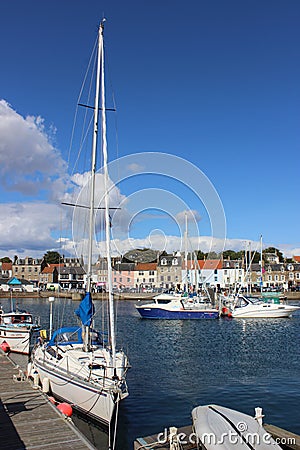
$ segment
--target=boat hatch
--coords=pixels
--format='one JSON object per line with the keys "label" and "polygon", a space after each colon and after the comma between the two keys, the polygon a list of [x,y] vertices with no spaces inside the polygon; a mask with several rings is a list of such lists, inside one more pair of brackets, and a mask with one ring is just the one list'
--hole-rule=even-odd
{"label": "boat hatch", "polygon": [[102,365],[97,363],[90,363],[89,365],[88,363],[88,368],[91,370],[96,370],[103,369],[106,367]]}

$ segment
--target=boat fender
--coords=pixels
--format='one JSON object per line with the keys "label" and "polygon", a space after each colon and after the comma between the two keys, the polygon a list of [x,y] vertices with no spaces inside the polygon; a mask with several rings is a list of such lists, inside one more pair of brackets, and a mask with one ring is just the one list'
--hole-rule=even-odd
{"label": "boat fender", "polygon": [[34,389],[38,389],[39,387],[39,375],[37,371],[35,370],[33,374],[33,387]]}
{"label": "boat fender", "polygon": [[51,404],[52,403],[54,405],[58,404],[57,403],[54,397],[50,396],[48,398]]}
{"label": "boat fender", "polygon": [[47,331],[45,329],[41,329],[43,330],[40,330],[40,337],[41,339],[45,339],[46,341],[47,337]]}
{"label": "boat fender", "polygon": [[5,341],[3,341],[0,346],[0,347],[3,351],[4,353],[8,353],[10,352],[10,348],[9,344]]}
{"label": "boat fender", "polygon": [[42,392],[46,394],[50,392],[50,381],[48,377],[45,377],[42,382]]}
{"label": "boat fender", "polygon": [[67,417],[71,417],[73,412],[72,406],[70,404],[66,403],[59,403],[57,406],[57,408],[63,415]]}
{"label": "boat fender", "polygon": [[30,378],[32,374],[31,375],[32,367],[32,362],[29,362],[27,366],[27,378]]}

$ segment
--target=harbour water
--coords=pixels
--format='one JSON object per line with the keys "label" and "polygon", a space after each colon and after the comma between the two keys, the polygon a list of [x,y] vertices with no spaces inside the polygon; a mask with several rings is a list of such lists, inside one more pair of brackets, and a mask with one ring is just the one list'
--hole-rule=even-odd
{"label": "harbour water", "polygon": [[[266,421],[300,435],[300,352],[299,348],[300,316],[298,311],[291,319],[229,319],[189,321],[141,320],[135,309],[133,301],[118,301],[116,305],[118,342],[128,354],[132,367],[128,373],[127,379],[130,395],[120,404],[118,431],[117,450],[130,450],[136,437],[148,435],[163,431],[165,427],[187,425],[191,423],[190,413],[193,407],[204,404],[213,403],[236,409],[252,415],[255,407],[262,406]],[[79,303],[66,299],[56,299],[53,311],[55,327],[63,324],[76,324],[76,317],[73,313]],[[49,328],[49,304],[47,299],[19,299],[19,306],[41,317],[43,327]],[[74,416],[74,421],[98,449],[106,449],[107,437],[99,428]],[[95,322],[96,328],[100,328],[105,318],[106,302],[95,302],[97,314]],[[9,309],[9,300],[2,299],[1,303],[4,309]]]}

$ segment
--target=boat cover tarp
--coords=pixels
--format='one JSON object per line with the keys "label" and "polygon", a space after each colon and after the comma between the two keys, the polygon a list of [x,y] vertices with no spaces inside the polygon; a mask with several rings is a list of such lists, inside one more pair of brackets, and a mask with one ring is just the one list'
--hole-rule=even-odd
{"label": "boat cover tarp", "polygon": [[91,293],[87,292],[85,296],[81,302],[79,306],[75,311],[75,313],[81,320],[83,325],[86,326],[90,326],[94,312],[94,305],[92,301]]}

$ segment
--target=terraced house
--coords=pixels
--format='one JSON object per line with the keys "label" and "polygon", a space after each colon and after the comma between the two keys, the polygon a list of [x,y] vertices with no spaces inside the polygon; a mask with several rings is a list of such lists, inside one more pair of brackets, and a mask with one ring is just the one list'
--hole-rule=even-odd
{"label": "terraced house", "polygon": [[27,257],[23,259],[19,258],[16,258],[12,265],[12,276],[17,278],[21,280],[24,279],[33,282],[37,286],[38,286],[40,278],[41,271],[48,265],[44,259],[45,258],[40,259],[36,258]]}

